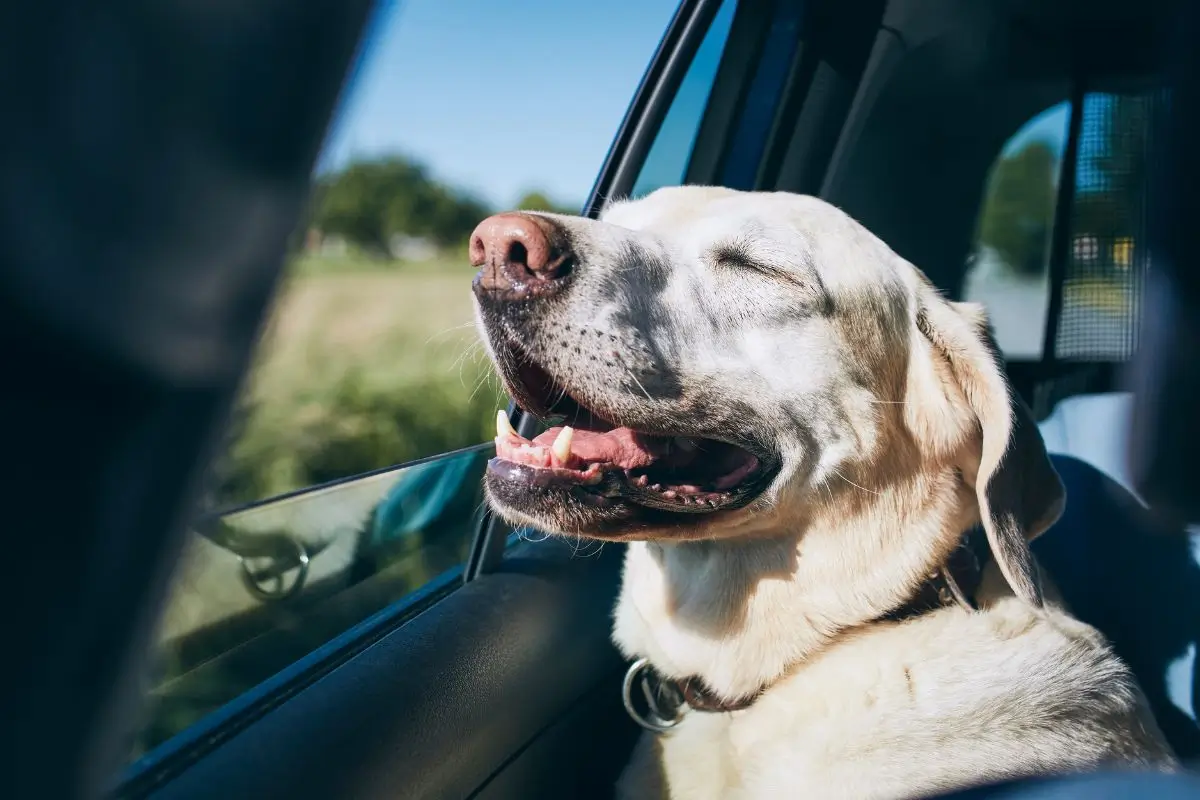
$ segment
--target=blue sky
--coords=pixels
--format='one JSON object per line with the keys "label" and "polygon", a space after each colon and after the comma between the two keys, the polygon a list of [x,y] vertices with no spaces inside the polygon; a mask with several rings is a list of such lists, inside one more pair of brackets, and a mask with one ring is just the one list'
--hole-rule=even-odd
{"label": "blue sky", "polygon": [[1019,150],[1029,143],[1039,139],[1053,146],[1055,151],[1061,158],[1063,149],[1067,147],[1067,124],[1070,113],[1069,103],[1059,103],[1043,111],[1026,123],[1004,147],[1004,154],[1008,155]]}
{"label": "blue sky", "polygon": [[1048,109],[1032,119],[1019,130],[1006,145],[1004,149],[1005,155],[1014,152],[1033,140],[1041,140],[1051,144],[1060,157],[1065,146],[1069,113],[1069,103],[1063,102]]}
{"label": "blue sky", "polygon": [[561,202],[583,203],[639,82],[674,12],[678,0],[383,0],[367,51],[327,144],[321,168],[337,167],[352,157],[399,151],[425,163],[439,179],[473,191],[497,206],[511,205],[527,189],[539,188]]}
{"label": "blue sky", "polygon": [[[335,168],[356,157],[399,152],[425,163],[437,178],[474,192],[496,207],[512,206],[525,191],[539,188],[561,203],[583,203],[640,79],[677,5],[677,0],[382,0],[362,61],[328,141],[320,168]],[[1035,138],[1048,140],[1061,150],[1066,124],[1065,103],[1033,120],[1005,147],[1012,150]],[[696,86],[694,104],[702,105],[707,92]]]}

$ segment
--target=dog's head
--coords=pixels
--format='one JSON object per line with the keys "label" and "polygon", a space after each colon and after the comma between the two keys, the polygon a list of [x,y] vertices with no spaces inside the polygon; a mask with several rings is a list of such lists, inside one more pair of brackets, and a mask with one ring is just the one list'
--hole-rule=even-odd
{"label": "dog's head", "polygon": [[889,487],[903,484],[907,495],[933,492],[952,495],[956,525],[981,520],[1005,576],[1021,597],[1041,602],[1026,542],[1046,529],[1060,513],[1064,493],[1026,408],[1012,400],[980,307],[944,300],[920,272],[843,212],[815,198],[785,193],[748,193],[708,187],[682,187],[610,206],[599,220],[549,214],[507,214],[485,219],[471,239],[471,262],[481,268],[474,285],[479,325],[507,389],[523,408],[555,425],[531,442],[510,431],[502,415],[486,485],[492,505],[508,519],[555,532],[607,539],[707,539],[801,529],[809,518],[889,497]]}

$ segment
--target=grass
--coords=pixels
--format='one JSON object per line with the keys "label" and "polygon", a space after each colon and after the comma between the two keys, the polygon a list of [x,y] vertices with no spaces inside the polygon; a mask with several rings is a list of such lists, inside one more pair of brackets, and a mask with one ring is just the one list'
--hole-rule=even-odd
{"label": "grass", "polygon": [[218,464],[215,506],[231,506],[491,439],[495,409],[505,401],[473,326],[470,284],[472,273],[464,258],[450,257],[430,262],[401,263],[358,258],[306,258],[293,262],[267,327],[242,397],[225,458]]}
{"label": "grass", "polygon": [[1068,307],[1075,306],[1091,308],[1115,316],[1127,316],[1133,314],[1132,305],[1134,298],[1132,279],[1123,281],[1118,278],[1085,278],[1066,281],[1063,287],[1063,304]]}

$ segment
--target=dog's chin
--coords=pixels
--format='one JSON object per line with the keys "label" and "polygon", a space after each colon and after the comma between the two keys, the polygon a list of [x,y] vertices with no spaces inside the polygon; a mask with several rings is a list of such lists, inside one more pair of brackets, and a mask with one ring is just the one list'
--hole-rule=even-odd
{"label": "dog's chin", "polygon": [[720,502],[697,499],[685,506],[677,499],[663,498],[640,487],[632,487],[617,477],[586,485],[565,480],[553,471],[496,458],[490,462],[485,479],[485,489],[489,502],[499,515],[514,524],[525,525],[553,534],[576,536],[604,541],[689,540],[711,538],[712,525],[721,517],[747,506],[760,496],[764,488],[756,481],[721,494]]}

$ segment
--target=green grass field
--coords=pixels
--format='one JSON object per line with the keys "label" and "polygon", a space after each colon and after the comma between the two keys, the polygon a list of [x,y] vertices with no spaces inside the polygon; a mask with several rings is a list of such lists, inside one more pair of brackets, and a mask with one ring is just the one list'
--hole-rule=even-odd
{"label": "green grass field", "polygon": [[308,258],[293,262],[266,329],[233,426],[229,451],[218,467],[215,506],[225,506],[250,501],[491,439],[495,409],[505,401],[474,329],[470,290],[473,271],[462,257],[417,264],[351,259]]}

